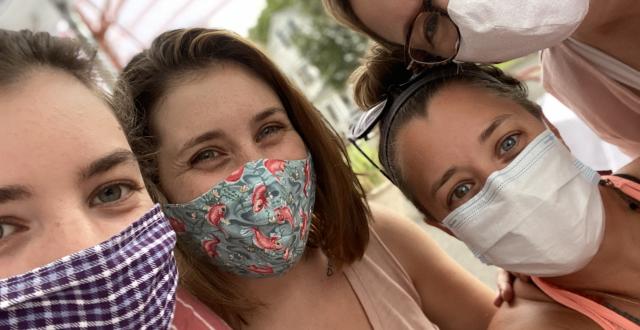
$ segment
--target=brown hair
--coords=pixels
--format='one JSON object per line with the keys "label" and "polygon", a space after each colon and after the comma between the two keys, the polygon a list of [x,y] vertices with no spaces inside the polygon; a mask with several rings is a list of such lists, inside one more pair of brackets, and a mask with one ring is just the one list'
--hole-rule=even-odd
{"label": "brown hair", "polygon": [[95,51],[84,47],[77,41],[72,39],[55,37],[45,32],[34,32],[27,30],[15,31],[0,29],[0,85],[9,85],[15,83],[28,74],[39,68],[48,68],[61,70],[72,75],[88,87],[94,90],[95,86],[93,71]]}
{"label": "brown hair", "polygon": [[[506,74],[496,66],[467,63],[456,64],[451,63],[445,65],[437,66],[421,72],[419,76],[425,78],[426,83],[413,92],[399,108],[389,109],[389,113],[395,113],[392,120],[390,115],[382,119],[380,125],[383,132],[379,147],[380,161],[395,183],[409,200],[428,217],[433,218],[429,212],[420,205],[408,186],[408,180],[400,171],[397,163],[396,144],[397,133],[411,120],[417,117],[424,117],[428,115],[426,107],[432,97],[443,88],[454,83],[461,83],[484,89],[499,96],[507,98],[517,103],[526,111],[542,121],[542,112],[540,106],[528,99],[528,92],[525,84]],[[363,86],[356,86],[356,91],[359,95],[360,102],[366,104],[374,104],[387,97],[396,98],[402,93],[403,88],[394,88],[410,79],[412,72],[407,71],[404,67],[390,65],[391,62],[384,62],[384,70],[373,70],[366,73],[369,79],[358,82]],[[375,84],[370,83],[375,80]]]}
{"label": "brown hair", "polygon": [[364,24],[356,14],[351,5],[349,0],[322,0],[326,12],[335,18],[337,22],[353,30],[369,37],[379,44],[387,49],[395,49],[402,48],[401,46],[390,42],[386,40],[374,32]]}
{"label": "brown hair", "polygon": [[[131,99],[135,106],[123,109],[134,152],[139,156],[145,177],[155,186],[159,183],[156,160],[158,141],[151,124],[154,106],[158,104],[169,87],[180,83],[181,78],[196,74],[216,64],[232,62],[245,66],[266,83],[277,93],[293,125],[302,138],[313,158],[318,184],[310,236],[308,246],[321,248],[337,268],[351,263],[363,256],[369,238],[368,223],[370,215],[363,190],[350,168],[345,147],[336,132],[331,129],[311,103],[294,87],[268,58],[258,48],[235,34],[222,30],[195,28],[175,30],[163,33],[154,40],[150,48],[135,56],[125,68],[117,84],[116,94],[119,99]],[[182,283],[197,297],[215,311],[234,327],[240,327],[243,321],[242,316],[254,306],[231,285],[225,275],[205,260],[191,257],[185,261],[193,266],[190,273],[182,272]]]}

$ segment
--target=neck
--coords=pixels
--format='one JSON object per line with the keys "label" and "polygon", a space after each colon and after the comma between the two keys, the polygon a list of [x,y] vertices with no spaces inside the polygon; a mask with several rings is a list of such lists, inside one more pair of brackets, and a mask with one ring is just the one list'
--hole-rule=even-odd
{"label": "neck", "polygon": [[587,266],[577,272],[564,276],[544,279],[545,281],[575,292],[584,292],[609,294],[640,300],[640,258],[640,214],[629,209],[627,204],[610,188],[601,186],[600,190],[605,212],[605,230],[604,237],[599,250]]}
{"label": "neck", "polygon": [[298,286],[299,283],[316,280],[321,281],[329,280],[326,275],[327,262],[328,260],[321,250],[316,248],[307,248],[304,255],[299,262],[294,265],[289,271],[279,276],[263,278],[253,278],[238,276],[233,277],[234,283],[244,291],[243,294],[267,308],[270,302],[279,301],[286,296],[290,296],[293,288]]}

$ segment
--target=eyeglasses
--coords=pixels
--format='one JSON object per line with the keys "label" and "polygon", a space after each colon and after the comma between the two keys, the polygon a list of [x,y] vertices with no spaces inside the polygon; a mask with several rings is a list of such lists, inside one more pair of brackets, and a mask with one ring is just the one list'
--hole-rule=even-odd
{"label": "eyeglasses", "polygon": [[433,7],[431,0],[424,0],[422,8],[413,20],[409,27],[404,46],[405,59],[405,63],[408,63],[407,69],[413,69],[416,64],[433,65],[445,63],[450,61],[457,55],[460,45],[460,33],[457,27],[449,17],[446,11]]}
{"label": "eyeglasses", "polygon": [[347,138],[362,155],[388,179],[396,185],[397,181],[391,173],[387,173],[358,146],[357,141],[363,139],[367,140],[369,135],[378,123],[385,119],[381,132],[380,147],[381,152],[380,157],[384,167],[390,168],[387,144],[390,129],[398,112],[403,106],[419,89],[432,82],[450,77],[459,74],[460,70],[460,66],[454,62],[446,65],[435,67],[431,69],[425,70],[415,75],[405,83],[395,86],[390,87],[385,99],[372,107],[361,115],[350,128]]}

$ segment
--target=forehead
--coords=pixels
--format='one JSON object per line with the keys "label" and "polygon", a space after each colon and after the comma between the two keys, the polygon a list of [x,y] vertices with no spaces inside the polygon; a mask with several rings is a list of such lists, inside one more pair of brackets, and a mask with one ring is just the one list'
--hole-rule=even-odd
{"label": "forehead", "polygon": [[543,125],[537,119],[530,114],[517,103],[505,97],[499,96],[484,88],[460,83],[455,83],[444,87],[433,96],[427,106],[427,116],[411,120],[402,127],[397,136],[397,161],[403,173],[418,168],[426,169],[415,175],[430,175],[436,172],[444,170],[455,163],[473,161],[473,157],[480,145],[479,136],[498,116],[510,115],[505,124],[517,124],[524,128]]}
{"label": "forehead", "polygon": [[[153,125],[162,136],[161,140],[168,139],[186,139],[194,131],[201,131],[215,129],[227,129],[236,125],[245,125],[255,114],[264,110],[269,107],[282,107],[279,97],[271,87],[257,76],[249,69],[241,65],[233,63],[225,63],[205,70],[191,79],[173,83],[169,91],[155,110],[153,118]],[[180,130],[188,126],[189,130]]]}
{"label": "forehead", "polygon": [[0,89],[0,154],[3,160],[0,164],[0,183],[10,183],[17,178],[28,178],[40,175],[56,175],[50,171],[68,172],[71,168],[83,165],[116,148],[129,149],[124,133],[108,106],[92,91],[72,76],[55,70],[39,69],[11,86]]}
{"label": "forehead", "polygon": [[421,8],[423,1],[419,0],[349,0],[353,10],[362,23],[378,35],[387,40],[399,44],[403,44],[405,40],[407,26]]}

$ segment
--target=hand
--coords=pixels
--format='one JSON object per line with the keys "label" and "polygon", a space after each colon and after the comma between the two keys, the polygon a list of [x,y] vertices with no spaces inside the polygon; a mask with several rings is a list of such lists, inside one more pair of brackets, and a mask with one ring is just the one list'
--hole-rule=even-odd
{"label": "hand", "polygon": [[499,269],[497,276],[497,282],[498,294],[494,301],[494,305],[499,308],[503,302],[511,303],[515,297],[515,293],[513,289],[513,284],[516,278],[526,283],[531,282],[530,276],[518,273],[511,273],[503,269]]}

